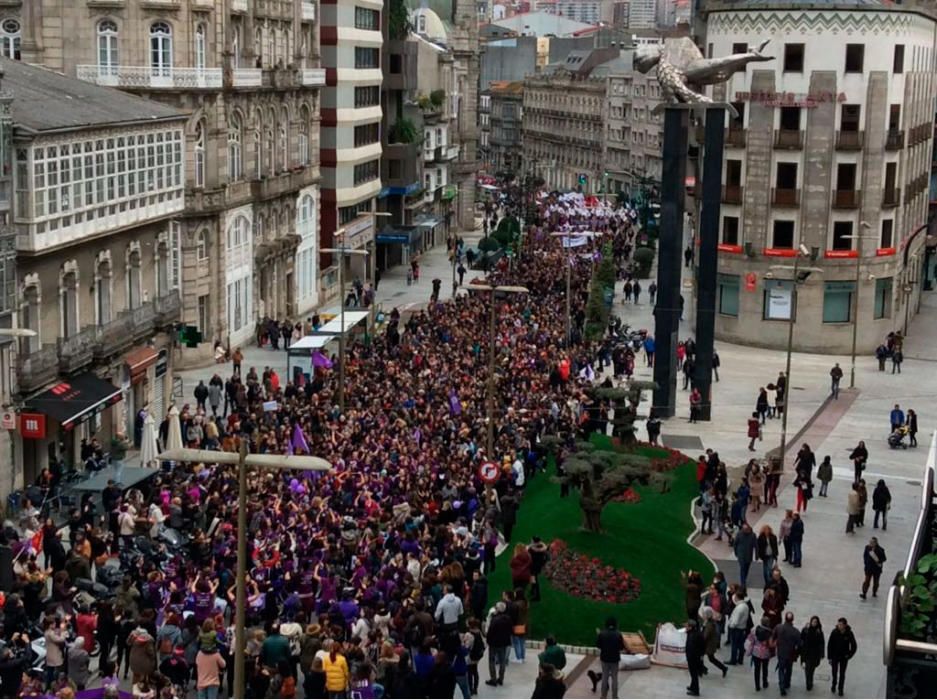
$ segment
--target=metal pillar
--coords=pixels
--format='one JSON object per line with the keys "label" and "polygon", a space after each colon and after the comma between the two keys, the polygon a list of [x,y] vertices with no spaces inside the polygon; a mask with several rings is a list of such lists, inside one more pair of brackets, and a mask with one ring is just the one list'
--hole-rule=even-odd
{"label": "metal pillar", "polygon": [[671,417],[675,415],[676,378],[676,349],[680,315],[680,296],[686,161],[688,133],[688,110],[669,105],[665,110],[661,195],[661,215],[658,248],[657,302],[655,309],[655,351],[654,380],[657,385],[653,398],[653,409],[658,417]]}
{"label": "metal pillar", "polygon": [[711,393],[714,344],[714,329],[716,308],[717,248],[719,235],[721,202],[722,166],[724,151],[725,107],[706,108],[704,150],[702,180],[702,208],[699,220],[699,236],[700,246],[698,255],[696,292],[697,298],[696,329],[695,337],[696,349],[695,382],[702,396],[699,419],[712,420],[712,400]]}

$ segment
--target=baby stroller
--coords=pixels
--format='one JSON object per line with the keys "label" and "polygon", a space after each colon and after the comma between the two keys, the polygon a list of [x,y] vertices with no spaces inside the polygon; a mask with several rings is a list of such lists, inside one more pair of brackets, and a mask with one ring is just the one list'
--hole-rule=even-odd
{"label": "baby stroller", "polygon": [[909,432],[909,428],[905,425],[903,425],[898,427],[889,435],[887,439],[889,447],[893,449],[901,448],[902,449],[907,449],[907,446],[904,441]]}

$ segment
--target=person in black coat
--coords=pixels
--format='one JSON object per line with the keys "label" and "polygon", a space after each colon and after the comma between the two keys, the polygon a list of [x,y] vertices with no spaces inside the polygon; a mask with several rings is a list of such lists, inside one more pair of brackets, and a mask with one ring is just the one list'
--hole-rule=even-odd
{"label": "person in black coat", "polygon": [[884,549],[878,543],[877,538],[872,537],[863,552],[864,579],[860,596],[863,600],[866,599],[870,583],[872,586],[872,593],[873,597],[877,597],[877,592],[879,588],[880,578],[884,564],[887,559]]}
{"label": "person in black coat", "polygon": [[428,679],[428,698],[448,699],[453,698],[456,686],[456,677],[451,665],[445,652],[439,651],[435,657],[435,662]]}
{"label": "person in black coat", "polygon": [[565,684],[562,679],[557,677],[556,670],[551,664],[541,664],[538,677],[535,683],[534,691],[531,697],[535,699],[541,698],[546,699],[554,699],[563,698],[567,689]]}
{"label": "person in black coat", "polygon": [[918,447],[916,436],[918,430],[918,422],[916,412],[912,409],[907,410],[906,423],[908,428],[909,440],[909,447]]}
{"label": "person in black coat", "polygon": [[531,574],[532,578],[531,595],[530,601],[535,602],[539,601],[541,597],[540,582],[539,578],[544,568],[549,557],[549,551],[546,545],[540,538],[536,536],[532,538],[532,542],[528,547],[528,551],[531,557]]}
{"label": "person in black coat", "polygon": [[855,637],[845,617],[839,619],[836,626],[831,632],[827,642],[827,658],[831,666],[832,683],[830,692],[837,692],[841,698],[844,694],[844,686],[846,669],[849,661],[855,654],[857,650],[857,645]]}
{"label": "person in black coat", "polygon": [[804,627],[801,633],[802,642],[800,651],[801,659],[805,671],[806,685],[807,691],[812,690],[815,671],[825,655],[825,640],[821,622],[817,616],[812,616],[808,625]]}
{"label": "person in black coat", "polygon": [[473,574],[473,580],[470,591],[470,606],[473,616],[479,620],[484,620],[488,599],[488,584],[487,579],[481,572],[476,570]]}
{"label": "person in black coat", "polygon": [[504,675],[507,664],[507,656],[513,630],[513,622],[507,611],[507,606],[502,600],[496,604],[496,612],[489,623],[486,638],[489,649],[489,678],[485,683],[490,686],[503,685]]}
{"label": "person in black coat", "polygon": [[890,491],[883,479],[880,478],[872,494],[872,504],[874,515],[873,528],[877,529],[879,524],[880,517],[882,521],[882,529],[887,531],[887,513],[890,507],[891,499]]}
{"label": "person in black coat", "polygon": [[690,684],[687,688],[687,694],[691,696],[699,696],[699,678],[704,669],[703,658],[705,654],[705,641],[695,621],[688,620],[685,627],[687,634],[685,652],[690,680]]}

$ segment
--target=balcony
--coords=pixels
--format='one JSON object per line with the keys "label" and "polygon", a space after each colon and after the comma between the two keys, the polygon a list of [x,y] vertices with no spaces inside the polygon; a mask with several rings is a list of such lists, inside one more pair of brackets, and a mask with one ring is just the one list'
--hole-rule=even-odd
{"label": "balcony", "polygon": [[775,148],[780,149],[785,149],[798,150],[803,148],[803,136],[804,132],[800,130],[779,129],[775,131]]}
{"label": "balcony", "polygon": [[94,359],[97,331],[97,326],[90,326],[67,338],[60,338],[57,342],[57,349],[59,361],[59,371],[65,374],[72,374],[89,365]]}
{"label": "balcony", "polygon": [[[131,310],[122,311],[111,322],[82,330],[80,337],[88,330],[94,331],[92,353],[95,360],[104,361],[122,353],[134,345],[142,343],[151,339],[158,327],[172,325],[180,319],[181,299],[177,290],[145,303]],[[82,339],[79,343],[83,349],[86,340]],[[65,360],[60,354],[60,367]]]}
{"label": "balcony", "polygon": [[885,149],[891,151],[904,149],[905,141],[905,134],[904,130],[897,130],[891,129],[886,133]]}
{"label": "balcony", "polygon": [[836,149],[848,151],[861,150],[864,138],[864,131],[841,130],[837,132],[836,145]]}
{"label": "balcony", "polygon": [[302,86],[311,87],[321,87],[326,85],[326,73],[325,69],[319,68],[304,68],[299,70],[300,76],[300,82]]}
{"label": "balcony", "polygon": [[458,157],[460,150],[460,145],[451,145],[449,146],[441,146],[436,149],[435,160],[438,162],[452,161]]}
{"label": "balcony", "polygon": [[163,69],[154,69],[149,66],[113,66],[79,65],[76,68],[76,75],[78,79],[99,85],[122,88],[179,89],[212,89],[222,87],[222,69],[216,68],[170,67]]}
{"label": "balcony", "polygon": [[303,187],[313,183],[314,179],[314,169],[310,167],[300,167],[294,170],[286,171],[250,181],[250,189],[251,197],[254,201],[261,200],[266,200],[278,197],[297,191]]}
{"label": "balcony", "polygon": [[231,0],[231,10],[234,12],[241,12],[246,13],[248,10],[248,5],[247,0]]}
{"label": "balcony", "polygon": [[[421,151],[419,144],[415,143],[400,144],[393,143],[385,146],[383,151],[382,166],[382,183],[388,194],[411,194],[420,188],[421,178],[419,163]],[[391,165],[392,161],[394,165],[392,169]]]}
{"label": "balcony", "polygon": [[263,71],[259,68],[236,68],[232,70],[232,85],[235,87],[261,87],[263,82]]}
{"label": "balcony", "polygon": [[861,198],[861,193],[856,190],[834,190],[832,200],[832,204],[833,208],[842,209],[854,209],[859,207]]}
{"label": "balcony", "polygon": [[17,378],[20,394],[28,394],[40,389],[54,381],[58,375],[59,363],[57,347],[56,343],[46,343],[38,350],[25,354],[21,353],[17,355]]}
{"label": "balcony", "polygon": [[307,0],[303,0],[301,8],[301,20],[311,22],[316,20],[316,7],[315,2]]}
{"label": "balcony", "polygon": [[744,187],[740,185],[724,185],[722,188],[722,196],[721,201],[725,204],[742,204]]}
{"label": "balcony", "polygon": [[772,188],[772,205],[775,207],[795,207],[799,206],[799,189],[779,188]]}
{"label": "balcony", "polygon": [[900,188],[893,188],[889,189],[887,188],[883,191],[882,206],[885,208],[893,208],[898,206],[900,202],[901,192]]}
{"label": "balcony", "polygon": [[725,145],[729,147],[744,148],[746,144],[746,133],[744,129],[739,127],[730,127],[726,130],[725,139]]}

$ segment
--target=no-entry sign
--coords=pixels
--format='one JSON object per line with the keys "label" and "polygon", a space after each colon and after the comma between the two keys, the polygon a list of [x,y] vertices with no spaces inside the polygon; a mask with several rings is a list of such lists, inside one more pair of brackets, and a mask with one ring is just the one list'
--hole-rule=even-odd
{"label": "no-entry sign", "polygon": [[487,484],[495,483],[498,479],[500,474],[498,465],[493,462],[485,462],[480,465],[478,472],[480,479]]}

